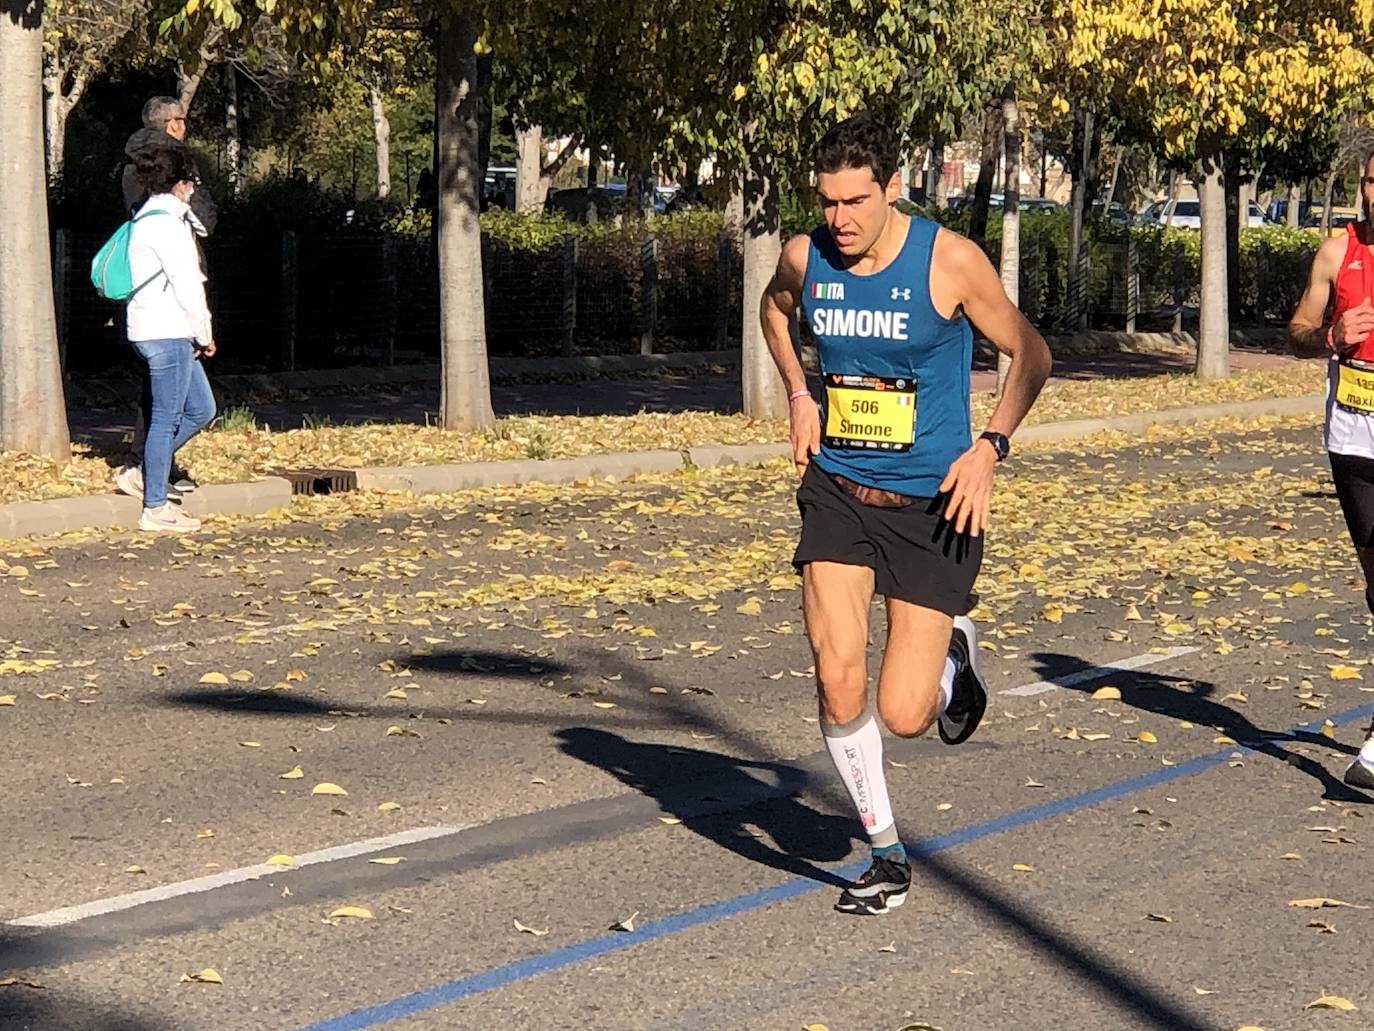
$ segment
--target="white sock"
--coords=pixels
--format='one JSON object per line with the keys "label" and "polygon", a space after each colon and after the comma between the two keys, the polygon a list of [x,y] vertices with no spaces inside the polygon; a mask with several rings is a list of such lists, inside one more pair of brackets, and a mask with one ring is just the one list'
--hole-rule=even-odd
{"label": "white sock", "polygon": [[1362,745],[1359,756],[1362,763],[1367,766],[1374,767],[1374,734]]}
{"label": "white sock", "polygon": [[895,843],[894,820],[886,786],[883,764],[883,745],[877,722],[871,714],[867,713],[844,725],[822,724],[824,739],[828,750],[871,841],[878,845]]}
{"label": "white sock", "polygon": [[958,667],[952,656],[947,656],[940,682],[940,688],[942,696],[941,712],[945,711],[952,701],[953,693],[953,683],[958,671]]}

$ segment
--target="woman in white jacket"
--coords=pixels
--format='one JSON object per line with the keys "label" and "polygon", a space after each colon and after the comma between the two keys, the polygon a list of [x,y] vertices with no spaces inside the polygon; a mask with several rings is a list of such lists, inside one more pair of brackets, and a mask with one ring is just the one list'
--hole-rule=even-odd
{"label": "woman in white jacket", "polygon": [[201,524],[168,501],[168,478],[175,453],[213,419],[217,407],[201,361],[216,352],[198,250],[187,216],[196,178],[192,158],[184,151],[160,148],[142,152],[135,158],[136,173],[150,196],[137,213],[128,248],[133,283],[141,285],[127,305],[127,337],[148,366],[152,392],[152,405],[142,467],[124,467],[115,478],[120,491],[144,499],[139,528],[149,531],[190,532]]}

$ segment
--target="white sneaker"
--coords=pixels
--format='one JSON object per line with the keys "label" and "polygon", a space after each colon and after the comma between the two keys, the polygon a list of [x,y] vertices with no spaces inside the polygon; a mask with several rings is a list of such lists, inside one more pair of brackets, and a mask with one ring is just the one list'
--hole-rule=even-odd
{"label": "white sneaker", "polygon": [[145,531],[183,533],[197,531],[201,525],[199,520],[186,515],[178,508],[169,502],[156,509],[144,508],[139,521],[139,528]]}
{"label": "white sneaker", "polygon": [[115,475],[114,480],[116,488],[119,492],[132,497],[142,498],[144,493],[144,482],[141,468],[137,466],[123,466]]}

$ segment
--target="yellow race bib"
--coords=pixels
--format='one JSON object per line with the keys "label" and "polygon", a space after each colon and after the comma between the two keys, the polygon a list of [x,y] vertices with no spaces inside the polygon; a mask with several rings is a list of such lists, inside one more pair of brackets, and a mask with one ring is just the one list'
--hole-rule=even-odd
{"label": "yellow race bib", "polygon": [[914,441],[916,413],[916,383],[912,379],[829,374],[825,378],[827,407],[824,441],[828,446],[893,451],[909,451]]}
{"label": "yellow race bib", "polygon": [[1342,362],[1337,365],[1337,381],[1334,401],[1341,407],[1360,414],[1374,414],[1374,368],[1369,369],[1353,366]]}

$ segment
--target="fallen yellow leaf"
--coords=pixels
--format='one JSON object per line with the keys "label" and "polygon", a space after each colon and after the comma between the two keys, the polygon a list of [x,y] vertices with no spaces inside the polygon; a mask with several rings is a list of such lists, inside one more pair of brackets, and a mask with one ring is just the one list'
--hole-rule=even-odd
{"label": "fallen yellow leaf", "polygon": [[1120,690],[1114,686],[1108,685],[1100,688],[1093,692],[1091,697],[1095,700],[1120,700],[1122,696]]}
{"label": "fallen yellow leaf", "polygon": [[199,683],[205,685],[227,685],[229,681],[225,674],[218,672],[207,672],[200,677]]}
{"label": "fallen yellow leaf", "polygon": [[180,975],[179,983],[202,983],[222,985],[223,980],[219,972],[212,968],[207,967],[196,973]]}
{"label": "fallen yellow leaf", "polygon": [[299,779],[304,776],[302,766],[298,765],[279,776],[279,779]]}
{"label": "fallen yellow leaf", "polygon": [[373,914],[368,908],[357,906],[341,906],[332,911],[327,918],[331,920],[340,919],[353,919],[368,920],[373,919]]}
{"label": "fallen yellow leaf", "polygon": [[1307,1004],[1303,1009],[1329,1009],[1347,1011],[1353,1011],[1357,1009],[1356,1005],[1345,997],[1328,995],[1324,995]]}
{"label": "fallen yellow leaf", "polygon": [[342,796],[346,797],[348,793],[345,789],[338,785],[330,782],[323,782],[314,786],[312,790],[312,795],[338,796]]}

